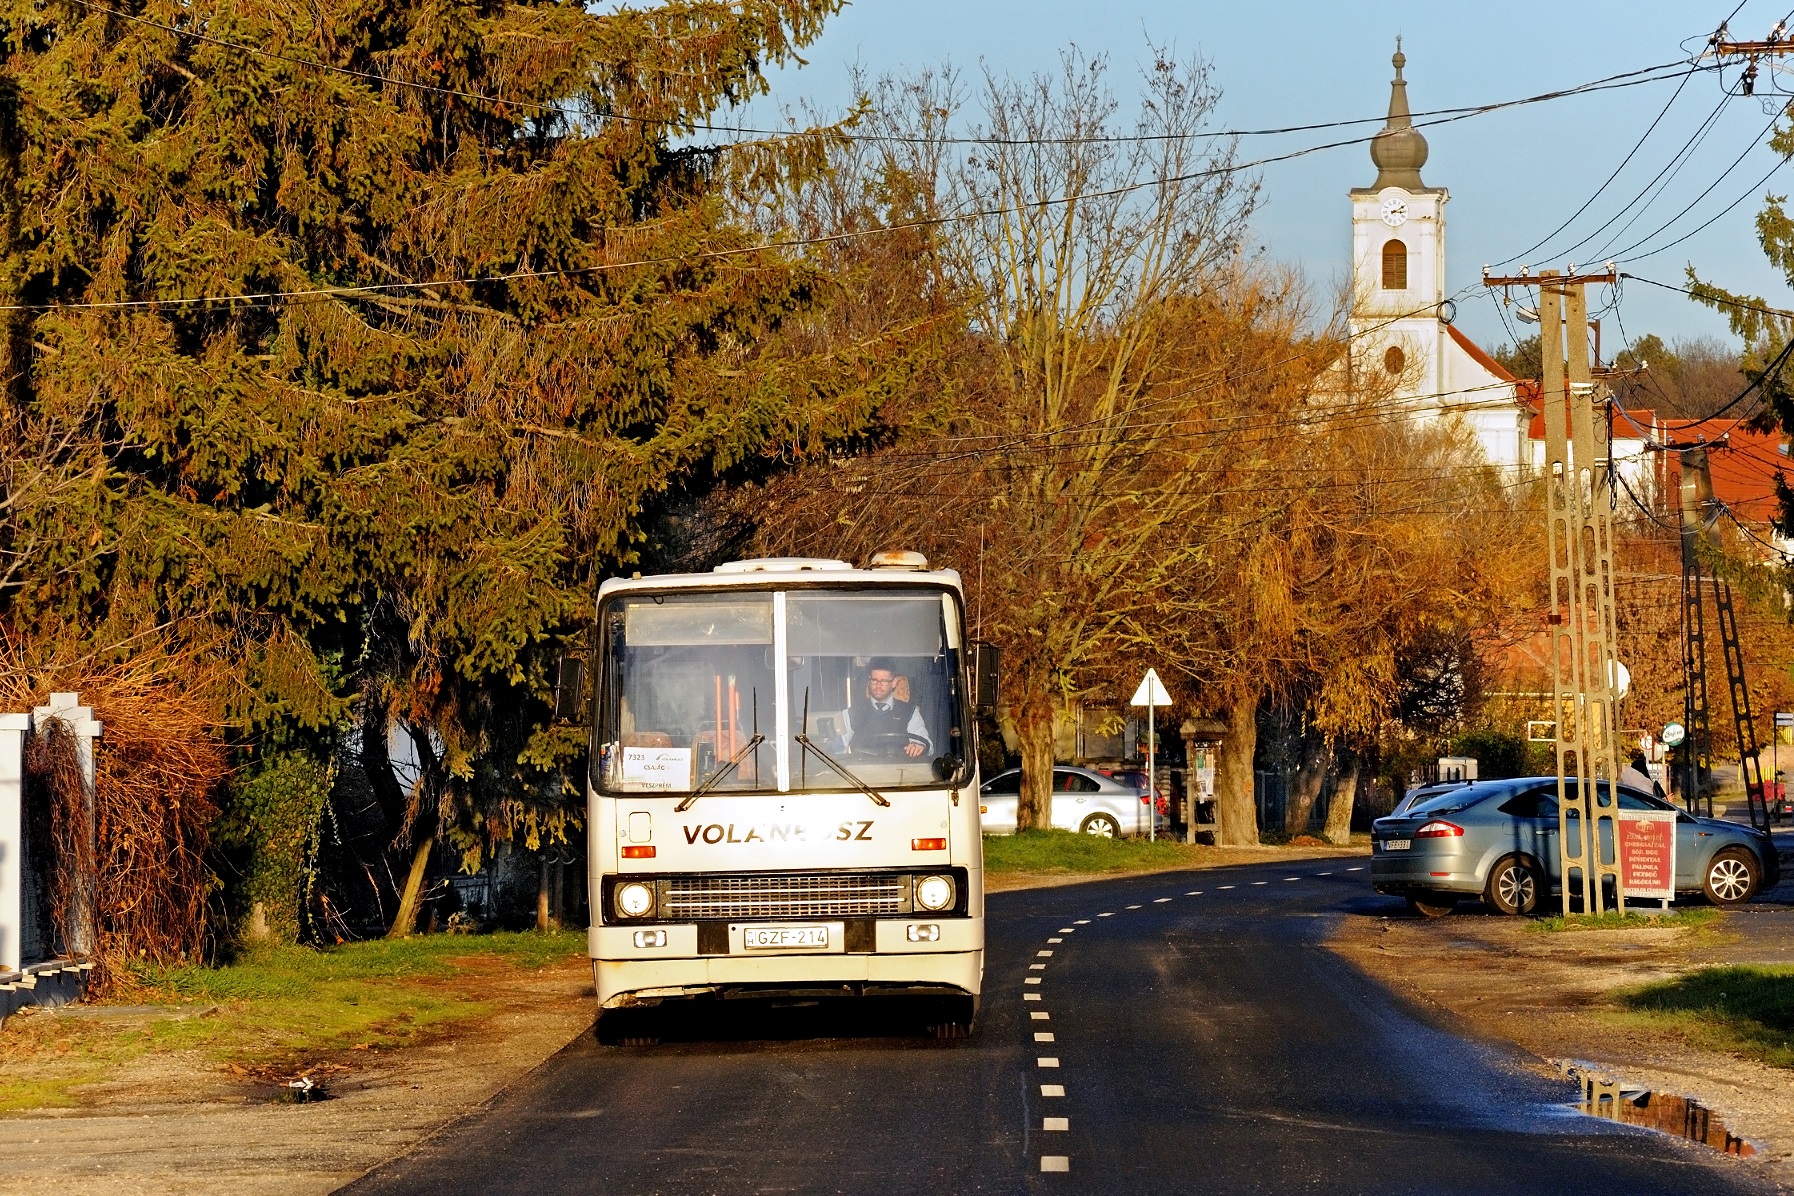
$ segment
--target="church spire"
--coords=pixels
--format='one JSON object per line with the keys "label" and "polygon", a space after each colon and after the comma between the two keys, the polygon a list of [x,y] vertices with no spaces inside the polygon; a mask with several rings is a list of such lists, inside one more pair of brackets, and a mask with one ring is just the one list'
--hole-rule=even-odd
{"label": "church spire", "polygon": [[1404,79],[1402,73],[1406,60],[1399,37],[1392,60],[1395,71],[1385,127],[1376,134],[1371,143],[1370,151],[1373,162],[1380,170],[1372,189],[1377,190],[1393,186],[1412,192],[1426,189],[1418,171],[1429,155],[1425,137],[1413,127]]}

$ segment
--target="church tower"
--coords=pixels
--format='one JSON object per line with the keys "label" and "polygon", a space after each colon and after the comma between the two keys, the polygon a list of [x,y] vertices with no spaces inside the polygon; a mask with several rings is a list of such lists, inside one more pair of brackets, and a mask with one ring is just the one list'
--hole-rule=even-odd
{"label": "church tower", "polygon": [[1443,188],[1427,186],[1420,176],[1429,154],[1426,138],[1413,125],[1403,72],[1406,62],[1398,37],[1386,124],[1372,139],[1369,153],[1378,173],[1371,187],[1351,190],[1353,243],[1353,300],[1349,322],[1353,370],[1372,372],[1377,381],[1394,384],[1393,398],[1408,400],[1416,416],[1457,418],[1474,438],[1488,463],[1506,466],[1520,465],[1526,454],[1526,417],[1511,375],[1449,323],[1456,313],[1445,289],[1445,209],[1450,194]]}

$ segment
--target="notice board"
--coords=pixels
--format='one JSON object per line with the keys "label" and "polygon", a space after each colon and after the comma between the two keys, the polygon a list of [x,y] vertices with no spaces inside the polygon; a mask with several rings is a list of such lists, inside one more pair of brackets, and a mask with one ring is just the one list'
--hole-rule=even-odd
{"label": "notice board", "polygon": [[1643,898],[1674,900],[1676,811],[1622,809],[1618,813],[1616,831],[1619,837],[1619,855],[1622,882],[1626,899]]}

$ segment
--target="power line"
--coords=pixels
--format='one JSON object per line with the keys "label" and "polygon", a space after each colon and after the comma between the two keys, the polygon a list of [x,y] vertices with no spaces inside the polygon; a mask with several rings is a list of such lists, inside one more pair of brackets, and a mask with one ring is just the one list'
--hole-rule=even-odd
{"label": "power line", "polygon": [[[1262,129],[1231,130],[1189,134],[1112,134],[1032,138],[1002,138],[985,136],[854,133],[841,129],[797,130],[747,127],[643,117],[606,111],[595,115],[615,121],[785,140],[819,136],[852,141],[915,144],[1004,145],[1132,143],[1217,138],[1271,136],[1385,122],[1384,115]],[[267,49],[160,22],[84,0],[68,0],[79,7],[120,20],[253,55],[371,82],[501,107],[526,109],[564,116],[570,115],[567,105],[511,99],[388,76]],[[1615,74],[1586,83],[1517,99],[1424,111],[1414,116],[1454,119],[1550,100],[1658,80],[1644,77],[1680,67],[1678,74],[1691,75],[1711,68],[1678,60]],[[761,145],[765,142],[725,143],[720,148]]]}

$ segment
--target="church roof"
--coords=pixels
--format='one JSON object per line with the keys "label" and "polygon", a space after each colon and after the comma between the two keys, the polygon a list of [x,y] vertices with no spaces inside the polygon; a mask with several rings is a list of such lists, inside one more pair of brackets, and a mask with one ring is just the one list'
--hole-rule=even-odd
{"label": "church roof", "polygon": [[1452,340],[1475,361],[1502,382],[1516,382],[1515,377],[1496,360],[1472,341],[1454,325],[1448,323],[1445,326]]}
{"label": "church roof", "polygon": [[1397,187],[1413,192],[1427,190],[1418,173],[1430,154],[1426,139],[1413,125],[1402,71],[1406,61],[1398,36],[1396,53],[1391,57],[1395,72],[1385,127],[1374,136],[1370,145],[1370,155],[1379,172],[1372,189],[1380,190],[1386,187]]}

